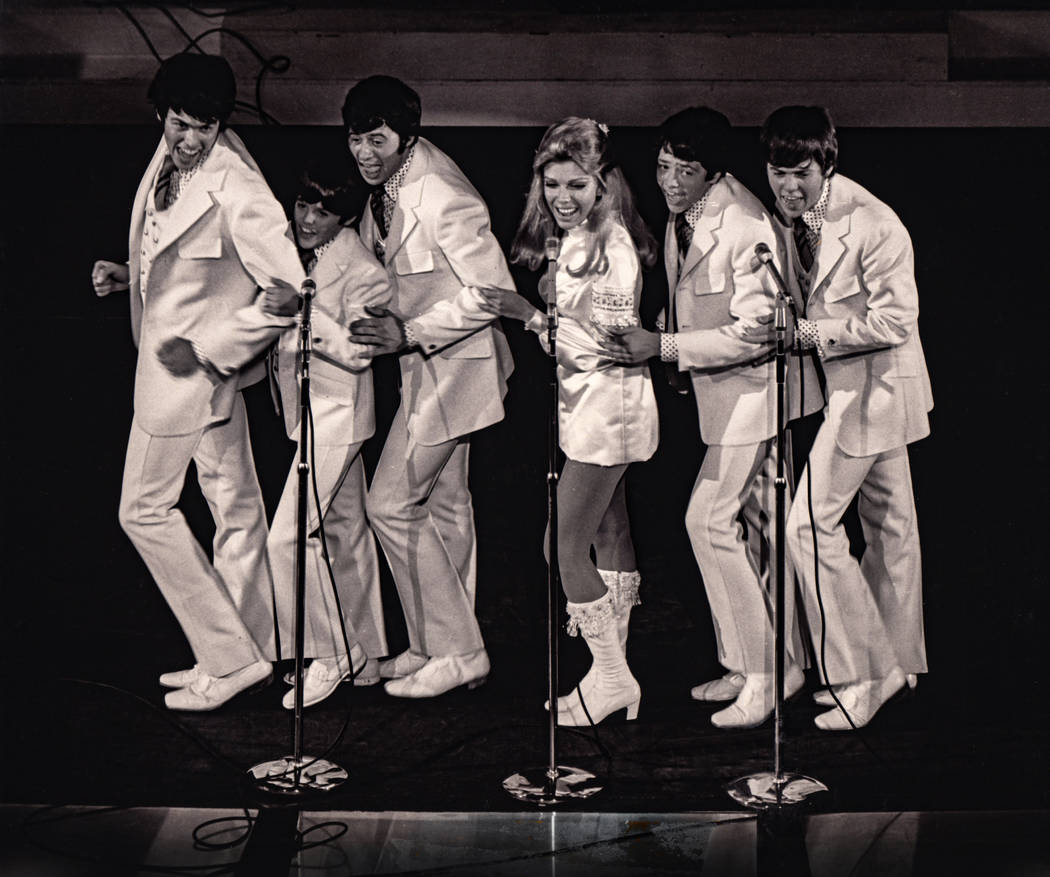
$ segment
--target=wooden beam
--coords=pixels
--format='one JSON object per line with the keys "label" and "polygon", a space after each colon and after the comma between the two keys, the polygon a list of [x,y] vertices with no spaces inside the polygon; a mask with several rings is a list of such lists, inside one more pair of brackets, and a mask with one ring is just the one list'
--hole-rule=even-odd
{"label": "wooden beam", "polygon": [[[672,112],[689,105],[708,104],[726,112],[735,125],[758,126],[769,111],[783,104],[821,104],[829,107],[839,125],[861,127],[1046,127],[1050,118],[1050,90],[1045,82],[890,83],[852,82],[607,82],[585,81],[541,82],[410,82],[422,95],[424,126],[545,126],[568,114],[584,114],[620,126],[654,126]],[[64,82],[6,82],[0,89],[0,116],[5,124],[133,124],[150,122],[145,99],[146,82],[126,81]],[[263,85],[264,108],[285,125],[340,125],[340,110],[349,82],[291,80],[270,79]],[[253,83],[241,82],[238,93],[243,100],[253,100]],[[253,124],[259,120],[238,113],[234,124]]]}

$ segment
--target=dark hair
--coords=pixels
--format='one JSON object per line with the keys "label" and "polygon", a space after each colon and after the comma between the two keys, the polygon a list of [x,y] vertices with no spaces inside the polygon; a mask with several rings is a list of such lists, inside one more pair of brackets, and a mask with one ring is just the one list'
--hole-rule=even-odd
{"label": "dark hair", "polygon": [[815,160],[825,175],[834,169],[837,159],[838,147],[834,124],[827,109],[819,106],[784,106],[772,112],[763,124],[760,137],[766,152],[768,163],[775,167],[794,167],[809,160]]}
{"label": "dark hair", "polygon": [[355,163],[344,150],[328,152],[312,160],[300,177],[295,198],[309,204],[320,204],[326,210],[339,216],[343,225],[349,224],[360,216],[369,193],[368,189],[357,176]]}
{"label": "dark hair", "polygon": [[169,109],[185,113],[202,122],[209,123],[217,121],[222,128],[234,109],[236,93],[235,77],[229,63],[222,56],[183,53],[167,58],[162,62],[149,87],[147,96],[162,121],[166,118]]}
{"label": "dark hair", "polygon": [[725,172],[727,168],[731,127],[728,118],[723,114],[704,105],[685,109],[667,118],[660,126],[657,133],[658,150],[666,148],[677,158],[684,161],[694,161],[700,163],[706,171],[708,179]]}
{"label": "dark hair", "polygon": [[523,215],[511,249],[511,260],[535,270],[543,261],[546,237],[562,234],[550,212],[543,193],[543,170],[550,162],[573,161],[585,172],[596,178],[599,197],[583,226],[592,238],[583,266],[570,272],[575,276],[602,271],[606,264],[605,245],[608,234],[607,218],[620,222],[630,235],[643,265],[650,267],[656,260],[658,246],[635,208],[634,199],[621,170],[615,162],[606,127],[590,119],[569,117],[552,125],[545,133],[534,157],[532,180]]}
{"label": "dark hair", "polygon": [[385,124],[400,136],[399,151],[404,151],[419,135],[421,115],[421,102],[418,94],[401,80],[390,76],[376,75],[362,80],[349,90],[342,108],[342,115],[345,128],[352,134],[364,134]]}

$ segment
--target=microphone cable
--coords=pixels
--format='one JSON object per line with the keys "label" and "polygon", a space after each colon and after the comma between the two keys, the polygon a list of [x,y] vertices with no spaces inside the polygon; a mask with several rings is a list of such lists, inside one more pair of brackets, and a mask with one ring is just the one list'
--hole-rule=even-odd
{"label": "microphone cable", "polygon": [[[235,100],[235,108],[256,114],[263,125],[280,125],[279,121],[264,109],[262,89],[265,76],[269,73],[283,74],[290,69],[292,62],[288,55],[278,54],[267,57],[240,31],[224,26],[212,27],[194,36],[180,23],[168,7],[157,4],[149,4],[150,8],[160,12],[178,31],[187,42],[181,52],[193,50],[205,54],[199,42],[212,34],[224,34],[237,41],[251,53],[260,65],[255,77],[254,102]],[[99,2],[99,0],[86,0],[86,5],[101,9],[115,9],[125,16],[140,35],[150,53],[159,64],[163,59],[143,25],[129,8],[122,3]],[[208,13],[191,6],[187,10],[206,18],[216,18],[239,12],[264,11],[270,7],[265,4],[215,13]]]}

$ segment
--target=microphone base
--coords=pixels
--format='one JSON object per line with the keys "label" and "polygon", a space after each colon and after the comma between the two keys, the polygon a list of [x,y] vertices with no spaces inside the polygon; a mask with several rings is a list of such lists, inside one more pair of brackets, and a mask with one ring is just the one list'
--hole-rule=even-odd
{"label": "microphone base", "polygon": [[558,765],[556,769],[557,777],[549,776],[550,766],[529,768],[504,779],[502,784],[505,791],[517,800],[543,807],[553,806],[591,797],[604,787],[594,774],[577,767]]}
{"label": "microphone base", "polygon": [[297,761],[294,756],[286,756],[281,758],[257,764],[248,770],[249,777],[257,790],[287,796],[333,791],[349,779],[348,772],[336,763],[326,760],[304,756]]}
{"label": "microphone base", "polygon": [[742,777],[730,783],[727,789],[729,796],[742,805],[750,809],[761,810],[776,808],[801,806],[813,794],[829,791],[827,787],[818,780],[801,774],[786,773],[779,776],[772,772],[760,772]]}

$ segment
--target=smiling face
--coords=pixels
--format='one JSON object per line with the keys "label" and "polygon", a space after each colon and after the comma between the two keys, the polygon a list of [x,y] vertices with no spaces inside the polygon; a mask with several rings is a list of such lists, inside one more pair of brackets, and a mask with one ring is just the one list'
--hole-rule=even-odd
{"label": "smiling face", "polygon": [[703,197],[715,182],[716,177],[709,174],[699,161],[688,161],[678,158],[664,146],[658,155],[657,164],[657,183],[672,214],[683,213]]}
{"label": "smiling face", "polygon": [[163,135],[169,154],[178,170],[183,171],[192,168],[202,156],[208,152],[216,142],[220,130],[218,121],[204,122],[186,113],[169,108],[163,122]]}
{"label": "smiling face", "polygon": [[333,239],[342,227],[339,215],[324,208],[320,202],[309,204],[301,198],[297,198],[293,210],[293,216],[296,238],[300,246],[305,249],[314,249]]}
{"label": "smiling face", "polygon": [[819,201],[825,180],[832,170],[824,173],[817,162],[811,158],[793,167],[779,167],[767,163],[767,177],[778,206],[785,218],[792,220],[799,217]]}
{"label": "smiling face", "polygon": [[362,134],[350,132],[348,136],[348,146],[365,182],[372,186],[382,185],[398,170],[404,159],[406,152],[400,151],[400,136],[384,123],[379,127]]}
{"label": "smiling face", "polygon": [[557,225],[565,231],[581,224],[588,218],[599,196],[598,180],[593,175],[588,173],[575,162],[570,160],[549,162],[544,168],[542,176],[544,199]]}

